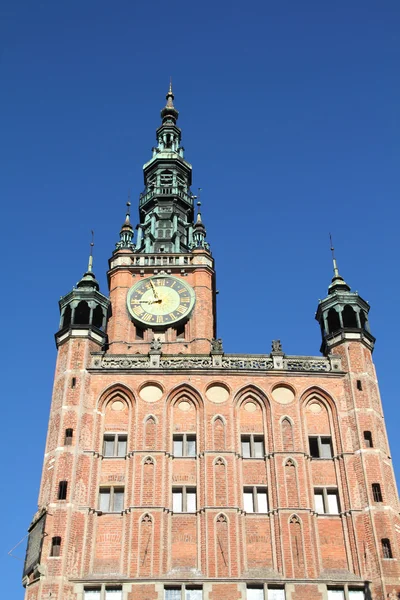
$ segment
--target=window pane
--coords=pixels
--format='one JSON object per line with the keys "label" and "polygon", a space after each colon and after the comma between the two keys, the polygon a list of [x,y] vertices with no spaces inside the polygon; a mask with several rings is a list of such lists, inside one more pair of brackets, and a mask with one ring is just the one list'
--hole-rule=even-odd
{"label": "window pane", "polygon": [[165,589],[164,592],[164,596],[165,600],[181,600],[181,590],[177,588],[173,588],[175,589]]}
{"label": "window pane", "polygon": [[100,589],[94,589],[90,590],[90,589],[84,591],[84,600],[100,600]]}
{"label": "window pane", "polygon": [[173,450],[174,456],[179,457],[181,457],[183,454],[183,440],[179,439],[175,439],[173,442]]}
{"label": "window pane", "polygon": [[319,458],[319,451],[318,442],[318,438],[312,437],[309,438],[310,455],[315,458]]}
{"label": "window pane", "polygon": [[243,496],[244,509],[245,511],[250,513],[254,512],[253,499],[253,493],[249,491],[244,491]]}
{"label": "window pane", "polygon": [[186,588],[185,593],[185,600],[202,600],[203,596],[202,589],[199,588],[195,589]]}
{"label": "window pane", "polygon": [[[174,491],[173,494],[173,512],[182,512],[182,492],[180,491]],[[170,591],[172,590],[167,590]]]}
{"label": "window pane", "polygon": [[349,590],[349,600],[365,600],[365,595],[363,590]]}
{"label": "window pane", "polygon": [[330,438],[321,438],[321,458],[331,458],[332,456],[331,442]]}
{"label": "window pane", "polygon": [[246,458],[250,457],[250,441],[248,440],[242,440],[242,455],[245,459]]}
{"label": "window pane", "polygon": [[322,513],[322,515],[325,511],[324,509],[323,494],[319,492],[315,492],[314,495],[314,499],[315,509],[317,513]]}
{"label": "window pane", "polygon": [[122,589],[120,588],[106,588],[106,592],[105,597],[106,600],[122,600]]}
{"label": "window pane", "polygon": [[186,497],[187,503],[187,512],[195,512],[196,510],[196,492],[194,491],[187,491]]}
{"label": "window pane", "polygon": [[108,489],[106,490],[100,490],[99,499],[99,509],[104,512],[105,512],[109,511],[110,499],[110,490]]}
{"label": "window pane", "polygon": [[109,457],[114,455],[114,438],[105,438],[104,441],[104,451],[103,449],[104,456],[105,456]]}
{"label": "window pane", "polygon": [[195,456],[196,454],[196,442],[195,438],[192,437],[188,437],[187,440],[187,456]]}
{"label": "window pane", "polygon": [[285,591],[282,587],[282,589],[275,588],[277,589],[272,589],[268,588],[268,600],[285,600]]}
{"label": "window pane", "polygon": [[123,437],[118,438],[117,454],[120,458],[121,457],[126,455],[127,445],[127,439]]}
{"label": "window pane", "polygon": [[327,495],[328,499],[328,513],[333,514],[338,514],[339,512],[338,501],[336,492],[329,492],[329,490]]}
{"label": "window pane", "polygon": [[264,592],[262,587],[257,587],[259,588],[247,588],[246,593],[246,600],[264,600]]}
{"label": "window pane", "polygon": [[124,491],[122,490],[116,489],[118,490],[114,490],[113,507],[113,511],[118,512],[122,511],[124,506]]}
{"label": "window pane", "polygon": [[258,512],[263,513],[268,512],[268,508],[267,493],[264,491],[258,491],[257,494]]}
{"label": "window pane", "polygon": [[264,457],[264,444],[262,440],[255,440],[254,443],[254,456],[259,458]]}
{"label": "window pane", "polygon": [[328,590],[328,600],[343,600],[345,599],[344,592],[343,590]]}

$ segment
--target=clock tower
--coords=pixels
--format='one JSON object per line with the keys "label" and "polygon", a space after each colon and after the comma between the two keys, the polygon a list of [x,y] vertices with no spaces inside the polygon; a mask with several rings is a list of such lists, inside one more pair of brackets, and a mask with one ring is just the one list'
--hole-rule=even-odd
{"label": "clock tower", "polygon": [[400,597],[400,526],[398,498],[372,354],[375,341],[369,326],[369,305],[343,281],[334,260],[334,278],[316,313],[322,336],[321,356],[287,356],[279,340],[273,340],[271,350],[259,355],[225,353],[221,339],[216,339],[214,263],[197,199],[191,191],[192,167],[184,157],[173,92],[169,87],[151,159],[144,166],[144,190],[140,196],[136,233],[131,223],[130,204],[109,264],[107,294],[102,293],[90,259],[88,268],[76,287],[60,299],[60,325],[56,335],[57,361],[38,506],[30,527],[23,579],[26,600],[312,600],[381,600]]}

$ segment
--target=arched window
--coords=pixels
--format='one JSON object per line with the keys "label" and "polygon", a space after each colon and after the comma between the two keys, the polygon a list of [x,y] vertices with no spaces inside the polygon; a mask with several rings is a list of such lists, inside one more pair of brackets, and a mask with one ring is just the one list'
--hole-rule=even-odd
{"label": "arched window", "polygon": [[72,312],[70,305],[68,305],[65,309],[63,317],[63,327],[65,327],[69,326],[71,322]]}
{"label": "arched window", "polygon": [[74,323],[84,325],[89,324],[90,310],[88,305],[86,301],[81,301],[78,305],[75,311],[74,319]]}
{"label": "arched window", "polygon": [[100,305],[97,305],[93,313],[93,317],[92,322],[94,326],[98,328],[102,328],[103,322],[103,311]]}
{"label": "arched window", "polygon": [[360,318],[361,328],[368,330],[367,323],[367,318],[365,313],[362,309],[359,314],[360,314]]}
{"label": "arched window", "polygon": [[384,538],[381,540],[382,548],[382,552],[383,558],[389,559],[393,558],[390,541],[388,538]]}
{"label": "arched window", "polygon": [[339,316],[337,311],[333,308],[331,308],[328,313],[328,333],[332,333],[340,329],[341,328]]}
{"label": "arched window", "polygon": [[343,318],[343,326],[347,328],[357,328],[358,326],[355,310],[349,305],[346,305],[343,310],[342,316]]}

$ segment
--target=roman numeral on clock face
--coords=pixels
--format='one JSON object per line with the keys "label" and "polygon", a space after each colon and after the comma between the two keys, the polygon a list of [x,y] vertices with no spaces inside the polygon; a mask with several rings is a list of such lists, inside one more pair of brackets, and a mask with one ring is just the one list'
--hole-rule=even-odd
{"label": "roman numeral on clock face", "polygon": [[176,313],[177,312],[181,314],[184,314],[186,311],[187,310],[186,307],[182,306],[180,306],[176,309]]}
{"label": "roman numeral on clock face", "polygon": [[152,318],[152,315],[147,313],[142,316],[141,317],[142,320],[146,322],[150,322]]}

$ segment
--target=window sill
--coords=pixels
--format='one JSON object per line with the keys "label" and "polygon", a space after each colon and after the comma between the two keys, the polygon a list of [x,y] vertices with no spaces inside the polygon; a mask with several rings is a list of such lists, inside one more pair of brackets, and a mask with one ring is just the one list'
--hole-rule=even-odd
{"label": "window sill", "polygon": [[265,460],[265,459],[267,455],[262,455],[264,456],[256,457],[246,457],[242,456],[240,457],[244,460]]}
{"label": "window sill", "polygon": [[107,460],[112,459],[118,459],[123,460],[127,458],[127,455],[119,456],[110,456],[100,455],[102,458],[103,459]]}
{"label": "window sill", "polygon": [[197,511],[189,512],[181,511],[183,512],[177,512],[171,511],[174,516],[177,515],[196,515]]}
{"label": "window sill", "polygon": [[197,457],[197,455],[191,456],[186,456],[188,455],[182,456],[170,455],[173,457],[171,458],[178,459],[196,459]]}

